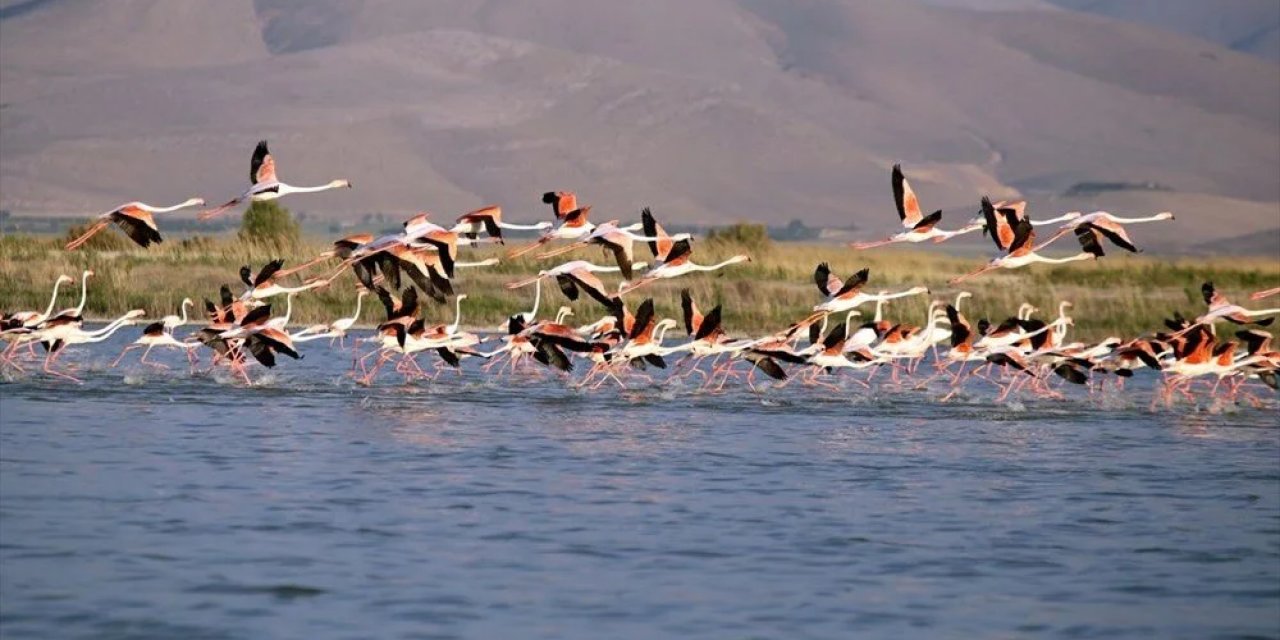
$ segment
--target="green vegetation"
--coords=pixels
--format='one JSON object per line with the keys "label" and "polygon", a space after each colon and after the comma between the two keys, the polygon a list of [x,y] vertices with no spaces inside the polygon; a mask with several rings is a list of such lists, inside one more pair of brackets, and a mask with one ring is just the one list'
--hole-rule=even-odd
{"label": "green vegetation", "polygon": [[[723,303],[726,327],[733,334],[756,334],[780,328],[805,315],[821,298],[811,278],[815,265],[825,260],[841,278],[865,266],[872,270],[869,291],[898,290],[920,284],[931,286],[933,295],[895,301],[885,311],[891,319],[921,324],[929,299],[952,300],[959,289],[946,284],[947,279],[980,265],[982,258],[949,256],[936,251],[887,249],[858,253],[837,244],[761,242],[750,225],[695,241],[694,259],[707,264],[744,251],[743,241],[757,260],[720,271],[655,284],[628,296],[634,305],[645,296],[653,296],[662,315],[679,315],[679,290],[687,286],[704,311]],[[1204,310],[1198,287],[1209,279],[1231,298],[1248,306],[1247,293],[1280,284],[1280,261],[1263,258],[1160,258],[1114,254],[1096,262],[1050,267],[1041,265],[1015,271],[993,273],[965,284],[975,297],[965,303],[965,314],[972,320],[985,316],[1003,320],[1024,300],[1041,308],[1040,316],[1056,315],[1058,300],[1072,301],[1078,337],[1130,336],[1160,328],[1160,320],[1175,310],[1191,315]],[[324,241],[300,240],[281,249],[229,238],[196,237],[169,241],[148,251],[127,244],[123,250],[62,251],[63,239],[44,236],[7,235],[0,238],[0,298],[5,309],[44,309],[53,282],[61,272],[77,277],[83,268],[93,268],[98,275],[90,281],[88,315],[111,318],[131,308],[144,308],[152,318],[175,312],[183,297],[214,299],[223,283],[240,292],[237,269],[245,263],[256,269],[271,258],[284,257],[287,265],[302,263],[330,246]],[[514,312],[530,309],[534,287],[512,291],[502,285],[555,264],[523,259],[489,268],[458,269],[456,290],[470,294],[462,309],[466,326],[493,328]],[[350,315],[354,302],[352,276],[344,273],[329,287],[295,299],[295,321],[304,324]],[[549,316],[566,301],[552,282],[544,283],[542,315]],[[601,315],[600,306],[585,297],[572,305],[576,321],[587,323]],[[606,265],[611,258],[585,248],[556,260],[585,259]],[[463,249],[470,260],[502,255],[501,248]],[[428,304],[428,320],[450,320],[453,309]],[[363,323],[380,321],[381,309],[367,304]],[[305,277],[329,275],[335,262],[298,275]],[[74,288],[67,288],[61,306],[69,306]],[[617,276],[605,276],[606,285],[617,286]],[[637,244],[638,257],[648,258],[646,250]],[[861,310],[869,317],[875,309],[869,304]]]}
{"label": "green vegetation", "polygon": [[238,236],[243,243],[250,244],[279,253],[297,247],[301,240],[300,226],[292,217],[289,210],[275,201],[253,201],[244,214]]}

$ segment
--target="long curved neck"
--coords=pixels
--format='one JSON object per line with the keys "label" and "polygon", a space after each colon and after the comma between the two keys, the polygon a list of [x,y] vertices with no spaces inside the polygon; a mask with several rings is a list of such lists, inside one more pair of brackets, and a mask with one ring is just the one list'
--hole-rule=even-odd
{"label": "long curved neck", "polygon": [[1053,224],[1075,220],[1079,216],[1069,215],[1064,215],[1055,218],[1044,220],[1037,220],[1036,225],[1040,226]]}
{"label": "long curved neck", "polygon": [[1131,218],[1124,218],[1113,216],[1111,216],[1111,220],[1117,223],[1123,224],[1148,222],[1164,220],[1168,218],[1159,215],[1154,215],[1154,216]]}
{"label": "long curved neck", "polygon": [[47,317],[52,313],[57,299],[58,293],[61,283],[61,279],[55,282],[51,299],[47,308],[43,315]]}
{"label": "long curved neck", "polygon": [[149,209],[150,213],[165,213],[174,211],[193,206],[196,204],[188,200],[183,202],[169,207],[153,208]]}
{"label": "long curved neck", "polygon": [[290,320],[292,311],[292,301],[294,296],[290,293],[286,298],[287,304],[286,308],[286,312],[281,321],[281,326],[287,326]]}
{"label": "long curved neck", "polygon": [[652,342],[660,345],[663,340],[666,332],[672,325],[668,324],[664,324],[658,328],[656,334],[652,337]]}
{"label": "long curved neck", "polygon": [[1036,261],[1046,263],[1055,264],[1059,264],[1091,259],[1093,255],[1087,252],[1083,252],[1072,256],[1057,259],[1045,257],[1038,254],[1031,254],[1036,256]]}
{"label": "long curved neck", "polygon": [[462,300],[462,296],[458,296],[455,300],[455,322],[447,327],[447,333],[451,335],[456,333],[460,325],[460,309]]}
{"label": "long curved neck", "polygon": [[76,309],[76,315],[81,315],[86,304],[87,300],[87,279],[89,276],[87,273],[82,275],[82,293],[80,301]]}
{"label": "long curved neck", "polygon": [[705,265],[707,266],[692,264],[690,265],[692,270],[701,271],[714,271],[719,269],[742,261],[741,257],[733,257],[721,262],[711,265]]}
{"label": "long curved neck", "polygon": [[362,302],[364,295],[357,295],[357,303],[354,314],[351,318],[352,322],[358,321],[360,315]]}
{"label": "long curved neck", "polygon": [[[846,314],[845,325],[845,339],[847,340],[852,331],[852,318],[857,314],[857,310],[851,310]],[[875,319],[876,323],[880,321],[879,308],[879,302],[877,308],[877,314]]]}
{"label": "long curved neck", "polygon": [[882,314],[883,308],[885,304],[885,299],[880,299],[876,301],[876,309],[874,317],[874,322],[878,323],[882,321]]}
{"label": "long curved neck", "polygon": [[535,318],[540,304],[541,290],[541,285],[542,279],[540,278],[536,281],[535,288],[535,299],[533,307],[529,314],[530,322]]}
{"label": "long curved neck", "polygon": [[105,339],[122,326],[129,320],[129,316],[125,315],[117,318],[102,328],[94,331],[86,332],[84,335],[86,339],[80,342],[91,342]]}
{"label": "long curved neck", "polygon": [[538,230],[546,228],[546,224],[514,224],[505,222],[501,222],[497,224],[501,228],[513,230]]}
{"label": "long curved neck", "polygon": [[181,306],[181,320],[180,324],[183,325],[187,324],[188,320],[188,307],[191,303],[188,301],[184,301]]}
{"label": "long curved neck", "polygon": [[281,195],[288,193],[305,193],[325,191],[335,188],[335,185],[329,184],[307,187],[298,186],[281,183],[280,186],[280,191]]}

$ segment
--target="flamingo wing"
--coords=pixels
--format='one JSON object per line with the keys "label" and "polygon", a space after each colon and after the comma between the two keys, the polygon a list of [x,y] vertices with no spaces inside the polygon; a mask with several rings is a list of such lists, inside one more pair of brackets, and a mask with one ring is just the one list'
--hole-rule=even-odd
{"label": "flamingo wing", "polygon": [[713,335],[720,330],[722,307],[718,305],[700,319],[701,321],[694,336],[694,340],[703,340]]}
{"label": "flamingo wing", "polygon": [[641,213],[643,231],[646,236],[659,238],[648,242],[649,248],[654,257],[659,260],[665,260],[672,247],[672,240],[657,221],[649,207],[644,207]]}
{"label": "flamingo wing", "polygon": [[140,246],[145,248],[154,243],[162,243],[162,238],[150,213],[143,210],[131,207],[127,207],[111,214],[111,220],[120,227],[131,240]]}
{"label": "flamingo wing", "polygon": [[284,259],[277,259],[266,263],[253,282],[253,286],[258,286],[269,281],[275,273],[283,267],[284,263]]}
{"label": "flamingo wing", "polygon": [[1009,246],[1009,255],[1016,256],[1026,255],[1034,249],[1035,241],[1035,234],[1033,226],[1029,219],[1024,218],[1011,225],[1014,229],[1014,236],[1012,241]]}
{"label": "flamingo wing", "polygon": [[992,240],[1000,251],[1007,251],[1014,238],[1013,228],[1009,224],[1009,214],[1003,210],[997,211],[988,197],[984,196],[981,201],[982,211],[985,221],[985,230],[990,233]]}
{"label": "flamingo wing", "polygon": [[894,164],[892,171],[892,184],[895,203],[900,219],[904,227],[912,228],[923,219],[917,197],[903,174],[900,164]]}
{"label": "flamingo wing", "polygon": [[833,296],[843,285],[842,280],[831,272],[828,263],[824,262],[818,265],[814,273],[814,281],[820,291],[824,296],[829,297]]}
{"label": "flamingo wing", "polygon": [[1105,255],[1097,234],[1095,228],[1088,224],[1078,226],[1073,230],[1083,251],[1091,254],[1097,257],[1102,257]]}
{"label": "flamingo wing", "polygon": [[576,284],[580,288],[587,292],[592,298],[599,302],[607,308],[612,308],[615,304],[615,298],[608,294],[603,282],[593,273],[584,269],[577,269],[567,274]]}
{"label": "flamingo wing", "polygon": [[648,298],[639,306],[635,314],[635,318],[630,329],[628,337],[632,340],[634,340],[650,331],[654,322],[654,304],[652,298]]}
{"label": "flamingo wing", "polygon": [[1101,234],[1114,244],[1128,251],[1136,253],[1141,251],[1133,244],[1124,227],[1105,218],[1098,219],[1080,226],[1086,226]]}
{"label": "flamingo wing", "polygon": [[931,229],[940,222],[942,214],[942,210],[938,210],[924,217],[912,227],[912,230],[918,232],[925,232]]}
{"label": "flamingo wing", "polygon": [[268,145],[266,140],[260,140],[254,151],[251,162],[251,184],[257,184],[278,181],[276,174],[274,160],[268,149]]}
{"label": "flamingo wing", "polygon": [[837,291],[833,297],[838,298],[848,298],[855,294],[866,284],[869,279],[869,268],[864,268],[848,278]]}
{"label": "flamingo wing", "polygon": [[688,289],[686,288],[681,290],[681,300],[682,314],[686,329],[687,335],[692,335],[698,331],[703,321],[703,316],[699,313]]}

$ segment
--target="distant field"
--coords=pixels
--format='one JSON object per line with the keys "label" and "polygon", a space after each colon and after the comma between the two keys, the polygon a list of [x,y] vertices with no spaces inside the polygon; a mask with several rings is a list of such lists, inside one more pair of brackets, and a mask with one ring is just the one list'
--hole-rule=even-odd
{"label": "distant field", "polygon": [[[1194,315],[1204,309],[1198,287],[1207,279],[1248,307],[1247,293],[1280,285],[1280,260],[1261,258],[1176,258],[1116,254],[1094,263],[1033,267],[1012,272],[989,274],[964,286],[975,296],[964,304],[966,316],[1000,319],[1012,314],[1024,300],[1040,307],[1042,316],[1056,314],[1058,300],[1071,300],[1079,337],[1131,336],[1160,327],[1160,319],[1175,310]],[[256,269],[274,256],[296,265],[328,247],[322,239],[308,240],[301,246],[279,254],[229,238],[169,242],[149,250],[64,252],[61,239],[50,236],[8,235],[0,238],[0,307],[7,309],[44,309],[58,273],[79,277],[81,270],[91,267],[98,275],[90,280],[87,316],[114,317],[131,308],[144,308],[151,318],[175,312],[183,297],[214,299],[223,282],[241,292],[237,271],[245,263]],[[679,289],[688,286],[704,310],[723,303],[726,326],[731,333],[753,334],[779,328],[805,315],[821,298],[811,279],[814,267],[825,260],[841,278],[865,266],[871,269],[870,291],[896,290],[920,284],[931,287],[933,296],[896,301],[886,309],[889,318],[920,324],[930,298],[952,300],[959,289],[946,285],[948,278],[981,265],[983,258],[949,256],[938,251],[889,249],[857,252],[830,244],[774,243],[751,252],[755,261],[709,275],[701,274],[649,287],[629,295],[633,305],[645,296],[654,296],[660,314],[675,317],[679,314]],[[501,285],[557,263],[523,259],[490,268],[457,270],[456,290],[470,294],[463,306],[464,325],[494,328],[510,314],[530,307],[535,289],[509,291]],[[344,274],[328,289],[302,295],[295,300],[294,323],[307,324],[351,315],[355,296],[352,276]],[[707,264],[745,250],[741,247],[704,241],[695,243],[695,261]],[[551,282],[544,284],[542,314],[549,315],[567,301]],[[581,300],[572,306],[578,322],[595,320],[602,311],[595,302]],[[365,325],[382,320],[380,304],[370,298],[361,319]],[[595,250],[585,249],[556,260],[583,258],[607,265],[608,260]],[[64,287],[58,307],[73,306],[79,293],[77,285]],[[451,318],[453,310],[429,305],[427,316],[432,320]],[[501,255],[501,249],[462,250],[477,259]],[[310,276],[330,273],[329,267],[313,269]],[[617,275],[605,274],[606,283],[616,286]],[[875,309],[869,305],[862,310],[869,316]]]}

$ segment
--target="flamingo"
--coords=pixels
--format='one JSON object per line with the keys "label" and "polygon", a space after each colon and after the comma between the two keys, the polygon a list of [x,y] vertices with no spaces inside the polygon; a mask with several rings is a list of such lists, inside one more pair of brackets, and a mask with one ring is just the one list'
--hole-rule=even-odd
{"label": "flamingo", "polygon": [[1261,320],[1252,320],[1258,317],[1273,316],[1280,313],[1280,308],[1252,310],[1231,303],[1221,292],[1217,291],[1212,282],[1204,282],[1201,288],[1202,295],[1209,308],[1208,312],[1196,318],[1192,326],[1209,325],[1211,330],[1214,323],[1219,320],[1226,320],[1236,324],[1255,324],[1261,326],[1268,326],[1274,322],[1274,318],[1265,318]]}
{"label": "flamingo", "polygon": [[850,243],[854,249],[863,250],[894,243],[906,242],[917,243],[932,240],[936,243],[980,229],[981,225],[976,222],[972,222],[964,227],[954,231],[944,231],[935,226],[941,221],[942,211],[938,210],[927,216],[922,215],[918,199],[903,173],[900,164],[895,164],[892,169],[891,176],[894,200],[901,223],[907,230],[881,241],[857,243]]}
{"label": "flamingo", "polygon": [[[181,303],[181,316],[171,314],[163,317],[160,321],[146,326],[141,336],[125,348],[110,366],[116,367],[128,351],[138,347],[145,347],[145,351],[138,362],[150,364],[146,358],[152,348],[158,346],[163,346],[181,348],[185,350],[189,360],[194,364],[192,349],[198,347],[200,343],[190,343],[177,340],[173,335],[174,330],[188,323],[187,308],[195,303],[189,298],[184,298]],[[153,363],[163,368],[159,363]]]}
{"label": "flamingo", "polygon": [[[1027,204],[1025,200],[1013,201],[1000,201],[993,204],[988,197],[984,196],[981,201],[981,206],[978,215],[972,220],[970,224],[981,224],[984,234],[990,234],[998,249],[1002,251],[1007,250],[1014,237],[1014,228],[1010,225],[1026,218],[1026,208]],[[1073,220],[1081,216],[1080,212],[1069,212],[1058,217],[1040,221],[1040,224],[1046,225]]]}
{"label": "flamingo", "polygon": [[[292,338],[284,329],[274,326],[271,320],[271,304],[266,304],[250,311],[238,325],[227,328],[218,333],[218,338],[227,341],[239,340],[243,341],[233,350],[242,353],[245,348],[262,365],[269,368],[276,366],[275,354],[281,353],[295,359],[303,358],[294,348]],[[251,383],[243,364],[234,365],[247,384]]]}
{"label": "flamingo", "polygon": [[327,325],[314,325],[295,335],[295,341],[300,341],[304,335],[309,340],[329,337],[331,346],[334,339],[338,340],[340,348],[345,347],[345,338],[348,332],[360,317],[363,298],[369,293],[368,289],[362,288],[357,291],[356,307],[352,316],[337,319]]}
{"label": "flamingo", "polygon": [[255,276],[248,264],[241,267],[239,273],[241,280],[247,288],[240,298],[245,302],[260,302],[265,299],[283,293],[298,293],[328,285],[329,279],[317,279],[309,281],[298,287],[288,287],[278,284],[276,277],[284,262],[283,259],[277,259],[265,264]]}
{"label": "flamingo", "polygon": [[336,179],[322,185],[309,187],[299,187],[278,181],[274,160],[266,140],[260,140],[257,145],[252,156],[250,174],[251,184],[250,188],[235,198],[213,209],[202,211],[196,216],[200,220],[208,220],[225,212],[247,199],[253,201],[268,201],[277,199],[289,194],[319,192],[339,188],[351,188],[351,181],[344,179]]}
{"label": "flamingo", "polygon": [[690,259],[692,249],[688,240],[680,240],[673,243],[668,251],[658,256],[658,260],[654,267],[648,271],[637,280],[629,282],[624,281],[619,288],[619,296],[662,279],[669,279],[696,272],[712,272],[731,265],[751,261],[750,256],[743,254],[735,255],[721,262],[710,265],[700,265],[693,263]]}
{"label": "flamingo", "polygon": [[198,198],[189,198],[183,202],[169,207],[159,207],[136,201],[126,203],[97,216],[94,223],[80,236],[67,243],[65,250],[71,251],[83,246],[88,240],[111,224],[116,224],[133,242],[146,249],[153,243],[161,243],[163,240],[154,221],[153,214],[170,212],[194,206],[204,206],[205,200]]}
{"label": "flamingo", "polygon": [[1124,225],[1129,224],[1169,220],[1174,220],[1174,214],[1170,212],[1161,212],[1149,217],[1125,218],[1115,216],[1105,211],[1096,211],[1072,219],[1062,226],[1046,243],[1051,242],[1059,237],[1084,226],[1091,228],[1100,233],[1114,244],[1131,252],[1141,252],[1130,240]]}
{"label": "flamingo", "polygon": [[68,374],[52,370],[52,363],[71,345],[98,342],[108,339],[121,327],[132,323],[137,318],[145,315],[145,310],[136,309],[128,312],[96,331],[83,330],[78,320],[68,317],[55,318],[40,329],[32,333],[33,339],[46,343],[48,350],[43,369],[45,373],[79,383],[80,380]]}
{"label": "flamingo", "polygon": [[[1082,248],[1081,252],[1075,255],[1058,259],[1044,257],[1036,252],[1034,228],[1029,219],[1014,220],[1012,214],[1006,214],[1008,225],[1015,230],[1013,239],[1008,246],[1006,255],[993,259],[986,265],[970,273],[951,279],[949,284],[955,284],[998,268],[1013,269],[1036,263],[1060,264],[1084,260],[1095,260],[1104,254],[1095,232],[1087,227],[1076,228],[1076,236]],[[995,212],[986,200],[984,208],[990,220],[995,221]],[[993,233],[993,239],[999,247],[1002,241],[999,237],[1000,233]],[[997,228],[992,221],[988,227]]]}
{"label": "flamingo", "polygon": [[[511,260],[557,239],[578,239],[594,230],[594,225],[587,220],[592,206],[587,206],[561,211],[565,203],[576,204],[576,198],[568,197],[560,197],[553,200],[556,211],[556,222],[551,228],[544,230],[537,240],[523,247],[510,251],[507,256]],[[543,202],[548,202],[547,197],[553,194],[546,194]]]}
{"label": "flamingo", "polygon": [[55,314],[54,317],[68,317],[81,318],[87,302],[87,279],[95,275],[95,271],[86,269],[82,273],[81,297],[76,307],[64,309]]}
{"label": "flamingo", "polygon": [[49,304],[44,312],[28,311],[17,312],[8,317],[18,322],[22,327],[32,328],[36,327],[43,323],[50,318],[57,300],[58,292],[61,285],[75,282],[72,277],[63,274],[58,277],[55,282]]}
{"label": "flamingo", "polygon": [[[612,253],[625,280],[633,277],[634,256],[633,247],[634,241],[656,241],[662,238],[639,235],[619,226],[616,219],[599,225],[590,233],[568,245],[538,255],[538,259],[546,259],[592,244],[597,244]],[[673,239],[691,239],[690,234],[679,234]]]}
{"label": "flamingo", "polygon": [[814,281],[820,291],[827,299],[813,308],[814,313],[801,323],[813,322],[827,314],[845,312],[856,308],[869,301],[889,300],[930,293],[927,287],[917,286],[901,292],[886,294],[869,294],[861,291],[869,279],[870,272],[869,268],[864,268],[843,281],[832,273],[828,264],[824,262],[815,267]]}
{"label": "flamingo", "polygon": [[459,217],[453,231],[462,235],[474,244],[483,229],[496,243],[503,244],[502,229],[517,230],[543,230],[548,229],[553,225],[549,222],[543,221],[528,225],[507,223],[501,220],[502,213],[501,206],[491,205],[466,213]]}
{"label": "flamingo", "polygon": [[[613,272],[621,271],[619,267],[600,266],[583,260],[577,260],[564,263],[551,269],[539,271],[537,276],[506,284],[508,289],[515,289],[539,282],[544,278],[554,277],[561,290],[569,300],[577,300],[580,289],[608,308],[612,308],[615,296],[609,294],[603,283],[594,273]],[[645,263],[634,263],[635,268],[643,267]]]}

